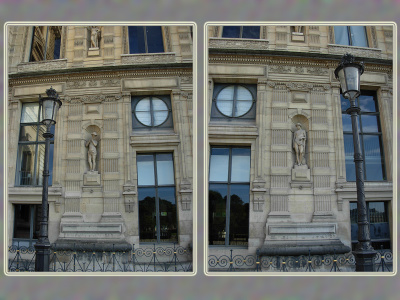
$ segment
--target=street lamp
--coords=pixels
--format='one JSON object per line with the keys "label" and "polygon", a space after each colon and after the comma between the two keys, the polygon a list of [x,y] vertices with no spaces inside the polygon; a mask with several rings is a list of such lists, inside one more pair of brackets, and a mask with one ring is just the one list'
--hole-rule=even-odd
{"label": "street lamp", "polygon": [[41,118],[41,122],[46,126],[46,132],[42,134],[45,139],[45,154],[43,176],[42,203],[42,214],[40,222],[40,229],[38,241],[35,245],[36,254],[35,271],[49,271],[50,253],[50,243],[48,237],[48,189],[49,167],[49,159],[50,139],[54,136],[50,131],[50,127],[56,123],[55,119],[58,111],[62,104],[56,91],[56,90],[52,88],[46,90],[47,97],[42,98],[39,94],[39,113]]}
{"label": "street lamp", "polygon": [[360,77],[364,71],[364,67],[362,63],[355,63],[352,55],[347,53],[343,56],[339,65],[335,70],[335,77],[339,79],[342,92],[344,98],[349,99],[350,103],[350,107],[346,111],[347,114],[351,115],[354,150],[354,159],[356,171],[357,204],[358,216],[358,242],[353,253],[355,257],[356,267],[356,271],[374,271],[374,267],[373,260],[376,253],[371,245],[369,223],[367,217],[367,210],[364,191],[364,177],[363,158],[360,145],[358,123],[358,118],[357,116],[360,112],[360,108],[355,106],[355,100],[360,94]]}

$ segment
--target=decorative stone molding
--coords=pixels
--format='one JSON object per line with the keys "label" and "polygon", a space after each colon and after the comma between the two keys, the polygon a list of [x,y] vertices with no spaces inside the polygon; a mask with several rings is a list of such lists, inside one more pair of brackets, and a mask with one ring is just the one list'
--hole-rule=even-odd
{"label": "decorative stone molding", "polygon": [[192,194],[193,192],[191,188],[191,183],[188,181],[183,181],[180,185],[180,190],[179,192],[181,196],[181,207],[183,211],[187,211],[191,210],[192,202]]}
{"label": "decorative stone molding", "polygon": [[330,44],[328,44],[328,53],[331,54],[343,55],[347,53],[352,53],[354,56],[359,57],[377,58],[381,58],[381,54],[382,50],[381,49],[371,48],[358,47],[342,45]]}
{"label": "decorative stone molding", "polygon": [[84,96],[81,98],[83,102],[88,103],[95,103],[102,102],[107,98],[105,97],[107,96],[99,94],[101,95],[90,95]]}
{"label": "decorative stone molding", "polygon": [[253,181],[252,185],[253,201],[253,211],[258,212],[262,212],[263,210],[264,205],[265,201],[265,197],[267,190],[265,187],[265,183],[267,183],[262,178],[258,178]]}
{"label": "decorative stone molding", "polygon": [[24,72],[41,71],[45,71],[61,69],[66,69],[67,67],[67,59],[58,59],[56,60],[51,60],[32,62],[26,63],[22,63],[18,64],[17,68],[18,72]]}
{"label": "decorative stone molding", "polygon": [[136,192],[136,186],[130,183],[128,183],[123,186],[124,205],[125,207],[125,212],[126,212],[130,213],[134,211],[135,206]]}
{"label": "decorative stone molding", "polygon": [[193,77],[191,76],[182,76],[181,79],[181,83],[192,83],[193,81]]}
{"label": "decorative stone molding", "polygon": [[124,64],[147,64],[168,63],[175,63],[176,61],[175,53],[170,53],[166,52],[168,53],[160,53],[130,54],[121,54],[121,63]]}
{"label": "decorative stone molding", "polygon": [[166,52],[173,52],[172,49],[171,39],[170,32],[170,27],[168,26],[164,26],[162,27],[164,31],[164,36],[166,43]]}
{"label": "decorative stone molding", "polygon": [[209,41],[209,48],[224,49],[244,49],[259,50],[268,49],[269,47],[269,41],[265,40],[257,39],[247,39],[227,38],[210,38]]}

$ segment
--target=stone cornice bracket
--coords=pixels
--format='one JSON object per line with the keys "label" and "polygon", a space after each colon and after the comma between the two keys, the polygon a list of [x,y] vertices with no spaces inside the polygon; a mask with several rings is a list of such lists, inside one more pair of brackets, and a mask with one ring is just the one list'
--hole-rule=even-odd
{"label": "stone cornice bracket", "polygon": [[49,187],[49,195],[54,196],[58,197],[57,198],[55,202],[55,212],[58,213],[60,212],[61,199],[62,195],[62,186],[58,184],[60,183],[56,183],[52,185],[54,186]]}
{"label": "stone cornice bracket", "polygon": [[136,186],[130,183],[126,183],[123,187],[123,192],[125,211],[126,212],[130,213],[134,211],[136,199]]}
{"label": "stone cornice bracket", "polygon": [[105,97],[104,102],[112,102],[120,100],[122,97],[122,95],[120,94],[113,94],[111,95],[104,95]]}

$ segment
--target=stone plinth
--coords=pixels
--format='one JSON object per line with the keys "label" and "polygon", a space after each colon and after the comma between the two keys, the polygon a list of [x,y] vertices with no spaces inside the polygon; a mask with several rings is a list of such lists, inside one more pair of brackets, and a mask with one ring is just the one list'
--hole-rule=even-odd
{"label": "stone plinth", "polygon": [[344,245],[336,235],[336,229],[337,225],[333,223],[318,224],[312,223],[291,223],[289,224],[266,224],[266,230],[267,234],[264,244],[260,250],[260,255],[268,256],[278,255],[282,256],[289,255],[305,255],[312,254],[345,253],[350,252],[350,247]]}
{"label": "stone plinth", "polygon": [[88,51],[88,56],[99,56],[100,54],[99,48],[97,47],[95,48],[89,48]]}
{"label": "stone plinth", "polygon": [[60,239],[69,239],[90,241],[111,240],[116,240],[123,239],[123,225],[122,220],[121,222],[109,223],[92,223],[94,222],[66,223],[62,222],[60,225]]}
{"label": "stone plinth", "polygon": [[310,174],[310,170],[307,165],[304,165],[298,166],[296,164],[292,170],[292,181],[306,182],[310,182],[311,178]]}
{"label": "stone plinth", "polygon": [[100,186],[101,182],[101,175],[97,173],[99,172],[97,171],[88,171],[83,177],[84,182],[84,186]]}

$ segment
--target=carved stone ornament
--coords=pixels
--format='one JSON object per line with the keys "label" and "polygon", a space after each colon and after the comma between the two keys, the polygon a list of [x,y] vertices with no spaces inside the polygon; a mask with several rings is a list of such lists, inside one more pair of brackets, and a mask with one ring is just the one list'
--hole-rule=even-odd
{"label": "carved stone ornament", "polygon": [[90,103],[103,102],[105,100],[106,96],[104,95],[86,95],[88,96],[83,96],[82,99],[83,102]]}

